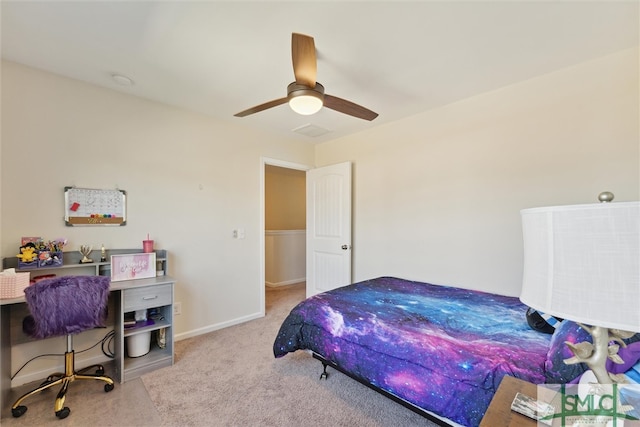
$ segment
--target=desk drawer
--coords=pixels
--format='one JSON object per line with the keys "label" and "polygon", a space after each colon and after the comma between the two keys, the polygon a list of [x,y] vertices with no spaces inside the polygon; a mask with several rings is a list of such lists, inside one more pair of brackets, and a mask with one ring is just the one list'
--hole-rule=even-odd
{"label": "desk drawer", "polygon": [[165,285],[161,285],[127,289],[123,290],[123,297],[124,313],[144,309],[163,306],[172,304],[172,284],[167,284]]}

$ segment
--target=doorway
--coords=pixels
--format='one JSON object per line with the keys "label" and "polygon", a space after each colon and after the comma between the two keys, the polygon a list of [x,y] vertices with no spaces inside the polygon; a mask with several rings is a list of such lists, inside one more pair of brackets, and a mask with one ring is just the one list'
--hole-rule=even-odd
{"label": "doorway", "polygon": [[261,305],[264,315],[267,309],[266,294],[267,290],[271,293],[283,290],[305,281],[306,262],[304,257],[306,233],[306,203],[305,199],[306,173],[312,167],[304,165],[272,159],[263,158],[261,176],[261,206],[262,210],[261,221]]}

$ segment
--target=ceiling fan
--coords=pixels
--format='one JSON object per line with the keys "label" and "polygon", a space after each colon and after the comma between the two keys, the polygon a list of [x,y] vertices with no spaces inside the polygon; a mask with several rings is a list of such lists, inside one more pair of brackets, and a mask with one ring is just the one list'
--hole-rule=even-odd
{"label": "ceiling fan", "polygon": [[288,85],[286,97],[274,100],[258,105],[235,114],[236,117],[244,117],[288,102],[293,110],[300,114],[307,115],[313,114],[320,110],[323,106],[354,117],[370,121],[376,118],[378,114],[366,108],[349,101],[331,95],[325,94],[323,85],[316,81],[317,65],[315,45],[313,37],[296,33],[292,33],[292,58],[295,81]]}

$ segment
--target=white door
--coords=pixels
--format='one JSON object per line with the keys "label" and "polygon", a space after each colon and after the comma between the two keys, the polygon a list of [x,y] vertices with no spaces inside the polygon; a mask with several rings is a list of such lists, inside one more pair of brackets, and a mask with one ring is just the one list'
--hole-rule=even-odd
{"label": "white door", "polygon": [[307,249],[306,253],[307,279],[307,297],[351,283],[351,162],[346,162],[330,166],[309,170],[306,175],[307,235]]}

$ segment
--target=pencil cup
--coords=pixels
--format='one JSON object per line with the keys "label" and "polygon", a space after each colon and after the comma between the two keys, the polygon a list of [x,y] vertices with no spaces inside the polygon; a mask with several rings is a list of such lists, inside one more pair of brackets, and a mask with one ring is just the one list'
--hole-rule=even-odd
{"label": "pencil cup", "polygon": [[146,253],[150,253],[154,251],[153,247],[154,245],[154,240],[143,240],[143,252]]}

